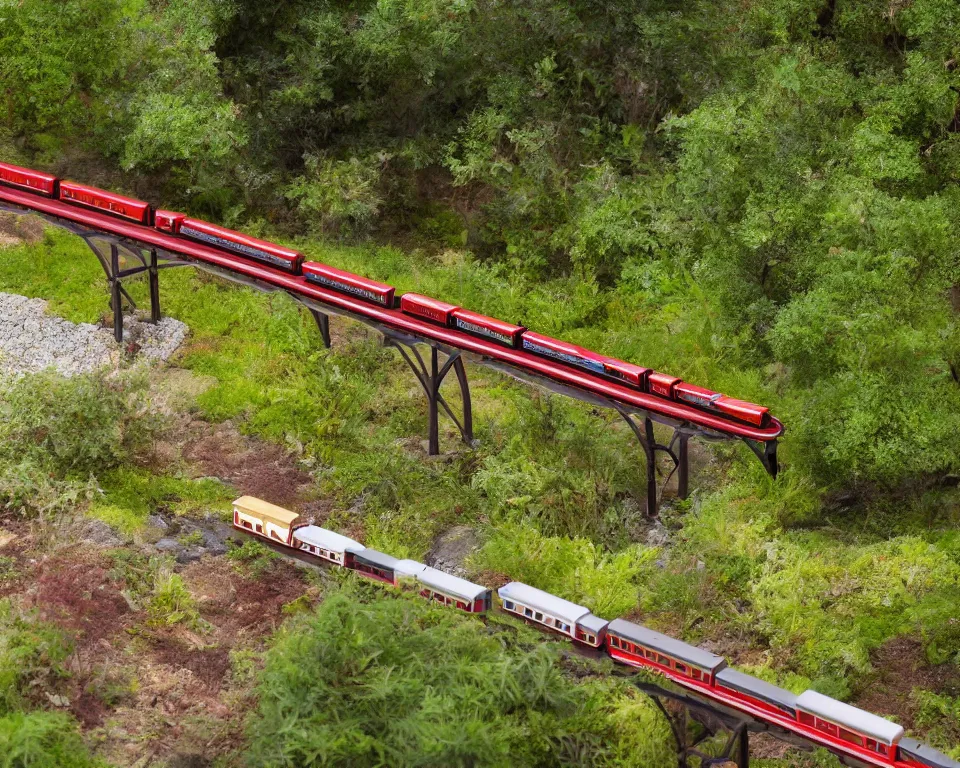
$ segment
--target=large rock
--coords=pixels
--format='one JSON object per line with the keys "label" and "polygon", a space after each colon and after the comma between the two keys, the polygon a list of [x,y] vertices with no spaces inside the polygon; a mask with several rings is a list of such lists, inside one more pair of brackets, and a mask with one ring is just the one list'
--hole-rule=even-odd
{"label": "large rock", "polygon": [[425,559],[428,565],[455,575],[466,576],[465,562],[469,556],[479,549],[481,543],[476,532],[468,526],[456,526],[438,536]]}

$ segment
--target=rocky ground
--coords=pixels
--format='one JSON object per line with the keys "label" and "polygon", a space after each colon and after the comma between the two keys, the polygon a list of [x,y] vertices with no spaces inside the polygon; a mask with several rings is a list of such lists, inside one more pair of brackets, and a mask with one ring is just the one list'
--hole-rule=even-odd
{"label": "rocky ground", "polygon": [[46,301],[0,292],[0,371],[13,375],[41,371],[52,367],[65,376],[91,372],[106,366],[115,365],[123,354],[164,361],[169,359],[183,343],[188,331],[186,325],[172,318],[163,318],[156,326],[137,317],[126,319],[124,326],[124,343],[119,346],[114,342],[113,330],[86,323],[77,324],[46,314]]}

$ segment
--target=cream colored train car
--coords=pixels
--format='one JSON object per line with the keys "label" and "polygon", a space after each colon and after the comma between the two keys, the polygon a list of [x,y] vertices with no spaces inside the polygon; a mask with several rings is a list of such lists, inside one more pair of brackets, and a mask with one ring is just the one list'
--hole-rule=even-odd
{"label": "cream colored train car", "polygon": [[251,496],[244,496],[233,501],[233,523],[235,527],[290,546],[292,545],[293,532],[305,524],[300,522],[298,514]]}

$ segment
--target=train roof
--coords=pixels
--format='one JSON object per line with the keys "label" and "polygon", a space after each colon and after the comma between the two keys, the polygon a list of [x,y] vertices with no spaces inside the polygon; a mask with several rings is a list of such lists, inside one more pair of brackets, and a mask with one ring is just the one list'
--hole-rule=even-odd
{"label": "train roof", "polygon": [[598,634],[606,628],[609,622],[606,620],[591,613],[589,613],[577,620],[577,624],[588,630],[592,631]]}
{"label": "train roof", "polygon": [[932,748],[912,738],[904,737],[899,741],[899,747],[902,753],[906,753],[909,757],[931,768],[960,768],[960,763]]}
{"label": "train roof", "polygon": [[796,706],[797,695],[789,691],[750,675],[732,668],[726,667],[716,674],[716,681],[725,687],[749,695],[776,706],[795,710]]}
{"label": "train roof", "polygon": [[419,577],[422,572],[428,567],[424,564],[410,559],[403,559],[396,562],[395,570],[400,574]]}
{"label": "train roof", "polygon": [[431,567],[426,567],[423,571],[417,575],[418,580],[425,585],[434,588],[439,591],[454,597],[461,597],[471,602],[490,592],[489,588],[474,583]]}
{"label": "train roof", "polygon": [[349,547],[354,551],[363,551],[365,547],[354,540],[335,532],[313,525],[309,525],[295,530],[294,538],[306,544],[332,551],[343,553]]}
{"label": "train roof", "polygon": [[389,555],[370,548],[363,548],[357,549],[349,546],[346,551],[351,552],[354,556],[355,561],[363,562],[376,567],[392,570],[391,571],[395,570],[401,561]]}
{"label": "train roof", "polygon": [[726,666],[726,662],[724,658],[715,654],[662,634],[643,626],[621,619],[616,619],[608,624],[608,633],[612,632],[647,648],[654,650],[662,651],[665,655],[684,661],[703,670],[715,672]]}
{"label": "train roof", "polygon": [[854,731],[888,745],[896,744],[905,731],[902,726],[870,713],[821,694],[815,691],[808,690],[798,696],[796,704],[798,709]]}
{"label": "train roof", "polygon": [[573,625],[586,614],[590,613],[588,609],[528,585],[518,582],[512,582],[497,590],[500,598],[518,602],[528,607],[540,610]]}
{"label": "train roof", "polygon": [[263,519],[269,519],[284,526],[288,526],[292,524],[299,518],[299,514],[251,496],[243,496],[233,501],[233,506],[241,508],[246,511]]}

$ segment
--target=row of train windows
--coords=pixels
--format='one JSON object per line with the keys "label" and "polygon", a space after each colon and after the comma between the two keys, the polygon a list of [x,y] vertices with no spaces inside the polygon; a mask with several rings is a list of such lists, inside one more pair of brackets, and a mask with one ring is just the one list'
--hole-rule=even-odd
{"label": "row of train windows", "polygon": [[[248,529],[253,530],[253,525],[249,521],[245,520],[240,520],[238,515],[237,520],[239,524]],[[261,523],[256,523],[256,532],[261,533],[263,532]]]}
{"label": "row of train windows", "polygon": [[303,544],[303,548],[307,551],[332,561],[337,562],[341,561],[340,555],[338,553],[308,544]]}
{"label": "row of train windows", "polygon": [[454,605],[463,610],[468,610],[468,603],[454,599],[437,592],[433,592],[429,589],[425,589],[420,592],[421,596],[432,599],[445,605]]}
{"label": "row of train windows", "polygon": [[881,754],[887,754],[888,749],[885,745],[839,726],[804,712],[800,712],[799,716],[800,722],[836,737],[861,747],[865,747]]}
{"label": "row of train windows", "polygon": [[570,625],[563,622],[548,615],[545,617],[543,613],[525,606],[520,606],[508,600],[504,600],[503,605],[504,609],[516,613],[522,613],[522,615],[535,621],[554,627],[563,632],[569,632],[571,628]]}
{"label": "row of train windows", "polygon": [[700,669],[694,668],[656,652],[615,636],[608,636],[608,642],[611,646],[633,654],[691,677],[696,680],[701,680],[704,676]]}
{"label": "row of train windows", "polygon": [[386,580],[392,580],[390,574],[381,569],[363,564],[356,564],[355,566],[356,570],[370,574]]}

